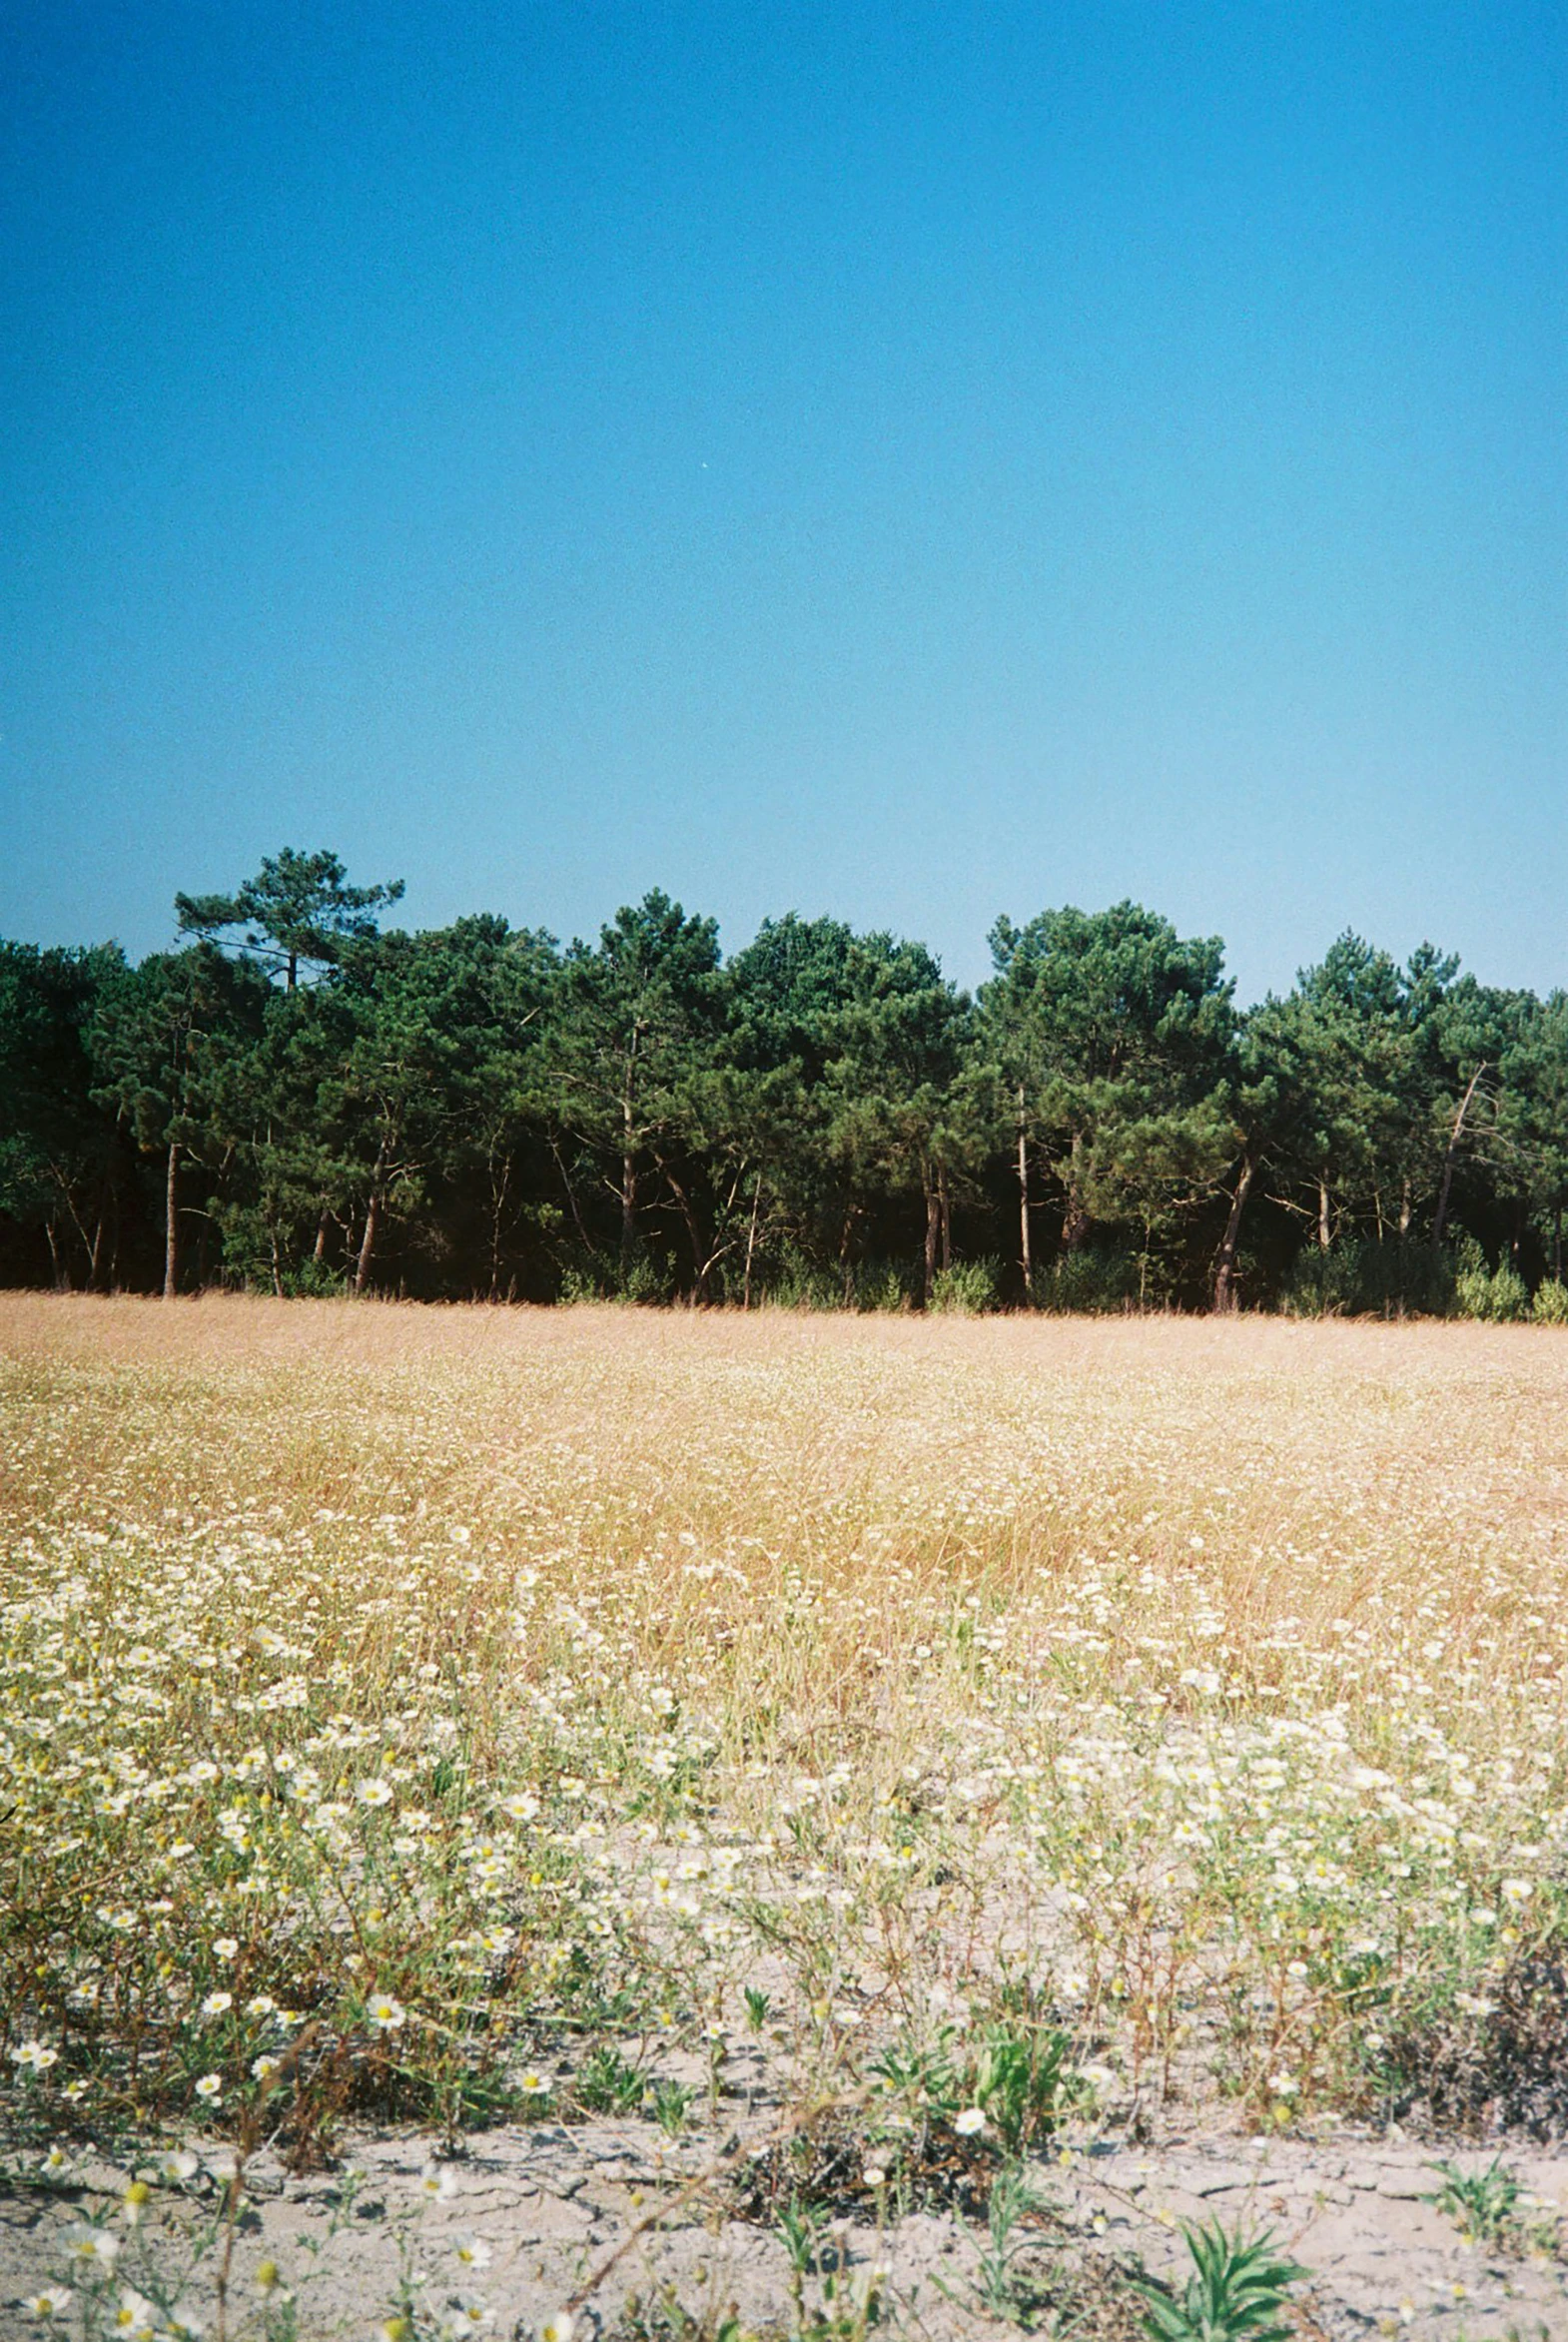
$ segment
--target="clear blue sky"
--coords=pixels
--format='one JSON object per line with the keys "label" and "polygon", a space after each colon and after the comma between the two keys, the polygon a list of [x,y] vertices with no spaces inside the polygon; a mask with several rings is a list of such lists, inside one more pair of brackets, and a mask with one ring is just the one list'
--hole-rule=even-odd
{"label": "clear blue sky", "polygon": [[1494,982],[1568,984],[1568,24],[1555,4],[854,4],[407,0],[6,0],[0,11],[0,933],[33,941],[166,942],[173,891],[232,885],[281,844],[335,846],[359,879],[406,876],[412,924],[484,908],[569,936],[656,884],[719,919],[729,947],[788,907],[919,935],[972,984],[995,916],[1134,896],[1226,943],[1243,999],[1284,984],[1346,924],[1403,953],[1428,933]]}

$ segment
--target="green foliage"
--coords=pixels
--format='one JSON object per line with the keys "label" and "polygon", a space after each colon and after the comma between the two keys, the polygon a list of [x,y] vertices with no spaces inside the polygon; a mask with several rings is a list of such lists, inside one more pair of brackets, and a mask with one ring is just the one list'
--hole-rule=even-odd
{"label": "green foliage", "polygon": [[1568,1285],[1556,1277],[1547,1277],[1536,1289],[1531,1306],[1530,1314],[1536,1323],[1556,1325],[1568,1324]]}
{"label": "green foliage", "polygon": [[824,2216],[807,2202],[797,2198],[781,2208],[777,2216],[777,2227],[793,2272],[798,2276],[809,2274],[813,2266],[825,2225]]}
{"label": "green foliage", "polygon": [[328,850],[307,854],[286,847],[277,857],[264,858],[258,876],[244,882],[232,896],[176,894],[175,903],[179,930],[212,941],[239,926],[247,930],[241,950],[261,964],[283,970],[292,991],[301,960],[324,966],[337,964],[347,945],[376,935],[375,911],[399,901],[404,891],[404,881],[368,887],[350,885],[342,861]]}
{"label": "green foliage", "polygon": [[94,1088],[99,1076],[95,1046],[97,1016],[103,1000],[129,982],[130,971],[116,946],[93,951],[41,951],[31,946],[0,943],[0,1212],[19,1226],[35,1225],[44,1234],[53,1282],[112,1283],[116,1250],[112,1207],[126,1150],[118,1114],[111,1115]]}
{"label": "green foliage", "polygon": [[631,2111],[642,2104],[646,2087],[645,2076],[610,2044],[600,2043],[590,2050],[577,2071],[572,2084],[572,2096],[586,2111],[607,2113]]}
{"label": "green foliage", "polygon": [[855,1305],[862,1310],[898,1312],[912,1308],[916,1297],[912,1274],[897,1263],[884,1261],[871,1261],[863,1265],[853,1278],[853,1296]]}
{"label": "green foliage", "polygon": [[1006,2154],[1016,2157],[1055,2130],[1065,2112],[1082,2092],[1069,2063],[1072,2042],[1067,2034],[1049,2025],[1012,2020],[987,2027],[975,2054],[969,2084],[972,2101],[984,2110]]}
{"label": "green foliage", "polygon": [[797,1253],[787,1251],[782,1264],[767,1276],[764,1296],[773,1306],[803,1310],[830,1310],[842,1305],[842,1282],[824,1269],[816,1267]]}
{"label": "green foliage", "polygon": [[1020,929],[1004,918],[990,937],[997,974],[981,995],[983,1033],[996,1073],[999,1111],[1011,1118],[1027,1175],[1032,1157],[1060,1195],[1063,1249],[1076,1254],[1093,1227],[1131,1223],[1149,1232],[1181,1220],[1210,1195],[1235,1152],[1226,1080],[1235,1028],[1230,985],[1222,979],[1219,940],[1181,941],[1168,922],[1129,902],[1095,915],[1069,908],[1042,914]]}
{"label": "green foliage", "polygon": [[696,2092],[690,2086],[670,2077],[659,2077],[648,2085],[646,2096],[648,2109],[657,2123],[672,2137],[677,2138],[684,2132]]}
{"label": "green foliage", "polygon": [[1454,1287],[1456,1309],[1461,1316],[1488,1322],[1515,1322],[1530,1315],[1530,1297],[1526,1284],[1505,1259],[1495,1270],[1489,1269],[1480,1245],[1467,1236],[1461,1243]]}
{"label": "green foliage", "polygon": [[[185,948],[130,967],[116,949],[71,953],[0,944],[0,1274],[11,1281],[187,1289],[222,1280],[289,1295],[365,1292],[978,1313],[1020,1301],[1053,1311],[1279,1302],[1300,1313],[1443,1311],[1557,1322],[1568,1189],[1568,993],[1538,1000],[1481,986],[1428,945],[1403,966],[1347,933],[1283,997],[1237,1015],[1217,939],[1186,939],[1141,905],[1051,910],[993,931],[994,977],[971,1003],[920,943],[826,919],[772,919],[726,963],[714,924],[655,891],[568,947],[484,915],[419,935],[380,929],[401,886],[352,884],[336,854],[286,848],[231,892],[175,898]],[[1454,1266],[1453,1230],[1473,1230],[1484,1259]]]}
{"label": "green foliage", "polygon": [[982,2307],[993,2319],[1026,2325],[1034,2305],[1034,2290],[1019,2268],[1020,2255],[1032,2241],[1024,2225],[1036,2208],[1036,2199],[1026,2171],[1011,2163],[994,2180],[987,2207],[987,2234],[978,2256],[976,2292]]}
{"label": "green foliage", "polygon": [[1431,2166],[1442,2178],[1442,2185],[1426,2199],[1453,2218],[1469,2236],[1486,2246],[1496,2247],[1512,2243],[1518,2231],[1521,2183],[1498,2154],[1489,2165],[1469,2173],[1451,2161],[1437,2161]]}
{"label": "green foliage", "polygon": [[1001,1266],[993,1257],[952,1263],[950,1267],[938,1271],[934,1279],[930,1305],[935,1312],[963,1315],[989,1314],[1001,1307]]}
{"label": "green foliage", "polygon": [[771,2014],[771,1998],[767,1991],[755,1986],[746,1986],[743,1994],[748,2026],[755,2033],[761,2033]]}
{"label": "green foliage", "polygon": [[1455,1283],[1452,1256],[1427,1246],[1369,1239],[1342,1238],[1323,1251],[1314,1245],[1305,1248],[1297,1259],[1282,1299],[1287,1313],[1300,1316],[1446,1314],[1453,1305]]}
{"label": "green foliage", "polygon": [[1180,2293],[1150,2278],[1137,2281],[1149,2304],[1144,2327],[1152,2342],[1288,2342],[1294,2327],[1281,2322],[1288,2309],[1288,2288],[1309,2273],[1298,2265],[1275,2256],[1268,2231],[1248,2241],[1216,2221],[1202,2227],[1184,2225],[1182,2232],[1193,2269]]}
{"label": "green foliage", "polygon": [[1140,1269],[1137,1259],[1125,1251],[1095,1247],[1061,1253],[1034,1283],[1035,1305],[1052,1313],[1075,1314],[1118,1312],[1135,1305],[1140,1297]]}

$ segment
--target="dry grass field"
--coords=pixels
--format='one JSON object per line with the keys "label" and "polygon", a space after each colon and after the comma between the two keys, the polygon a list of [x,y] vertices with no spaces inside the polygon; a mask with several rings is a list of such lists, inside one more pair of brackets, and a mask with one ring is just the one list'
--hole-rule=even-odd
{"label": "dry grass field", "polygon": [[1336,2121],[1559,2130],[1568,2114],[1568,1338],[1551,1328],[542,1312],[219,1300],[175,1304],[0,1298],[1,1990],[8,2138],[24,2158],[196,2129],[320,2167],[347,2125],[633,2117],[687,2143],[764,2110],[781,2153],[838,2153],[836,2185],[872,2202],[974,2183],[1053,2138],[1200,2129],[1318,2136]]}

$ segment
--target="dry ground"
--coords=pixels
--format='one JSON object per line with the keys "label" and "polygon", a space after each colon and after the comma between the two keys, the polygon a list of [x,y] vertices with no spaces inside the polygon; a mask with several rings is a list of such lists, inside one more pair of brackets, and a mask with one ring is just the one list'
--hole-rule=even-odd
{"label": "dry ground", "polygon": [[[1568,1339],[1552,1328],[752,1316],[0,1298],[0,1655],[6,1673],[3,2003],[18,2181],[14,2293],[38,2277],[56,2212],[86,2202],[108,2152],[218,2130],[255,2162],[267,2220],[348,2147],[372,2161],[416,2122],[431,2135],[481,2128],[485,2217],[534,2273],[474,2280],[473,2316],[540,2316],[635,2214],[579,2176],[583,2237],[510,2217],[505,2190],[547,2195],[617,2120],[645,2159],[702,2168],[731,2140],[799,2130],[790,2184],[810,2209],[813,2187],[891,2282],[905,2318],[939,2327],[978,2316],[973,2218],[997,2168],[1081,2150],[1074,2172],[1053,2163],[1065,2225],[1053,2250],[1104,2249],[1091,2199],[1103,2172],[1150,2169],[1103,2236],[1157,2263],[1157,2210],[1215,2210],[1287,2226],[1318,2276],[1321,2331],[1561,2332],[1554,2140],[1568,2123]],[[752,2323],[800,2324],[782,2276],[776,2206],[740,2192],[731,2166],[657,2245],[697,2315],[707,2230]],[[1500,2141],[1543,2205],[1520,2204],[1492,2287],[1456,2228],[1396,2177],[1430,2155]],[[1207,2191],[1190,2184],[1196,2159],[1266,2141],[1274,2196],[1245,2178]],[[325,2321],[396,2278],[392,2212],[346,2293],[319,2290]],[[440,2272],[418,2317],[460,2317]],[[927,2262],[956,2251],[965,2273],[934,2291]],[[635,2253],[586,2306],[609,2315]],[[263,2197],[280,2155],[303,2173]]]}

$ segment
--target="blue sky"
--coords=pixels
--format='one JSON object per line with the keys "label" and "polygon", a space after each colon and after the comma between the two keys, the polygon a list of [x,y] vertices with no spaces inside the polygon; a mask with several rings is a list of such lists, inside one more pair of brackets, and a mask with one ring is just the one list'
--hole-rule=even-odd
{"label": "blue sky", "polygon": [[1429,934],[1494,982],[1568,984],[1568,30],[1550,5],[514,5],[6,0],[0,8],[0,934],[163,945],[173,892],[231,885],[282,844],[335,846],[358,878],[406,877],[413,924],[483,908],[569,936],[658,884],[743,942],[768,911],[824,912],[922,937],[973,984],[995,916],[1134,896],[1226,943],[1243,999],[1283,985],[1346,924],[1401,953]]}

